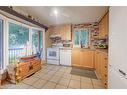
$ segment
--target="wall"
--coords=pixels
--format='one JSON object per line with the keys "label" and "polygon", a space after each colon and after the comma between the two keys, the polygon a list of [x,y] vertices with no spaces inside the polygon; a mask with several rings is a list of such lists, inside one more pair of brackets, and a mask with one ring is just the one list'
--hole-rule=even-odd
{"label": "wall", "polygon": [[[51,47],[51,40],[49,38],[49,32],[48,29],[45,33],[45,58],[47,58],[47,48]],[[46,61],[45,59],[44,64]]]}
{"label": "wall", "polygon": [[110,63],[109,68],[109,88],[127,88],[127,80],[125,81],[124,82],[125,78],[123,77],[126,77],[127,79],[127,76],[123,76],[119,71],[119,69],[126,73],[127,75],[127,43],[126,45],[127,37],[127,7],[110,7],[109,14],[109,65]]}

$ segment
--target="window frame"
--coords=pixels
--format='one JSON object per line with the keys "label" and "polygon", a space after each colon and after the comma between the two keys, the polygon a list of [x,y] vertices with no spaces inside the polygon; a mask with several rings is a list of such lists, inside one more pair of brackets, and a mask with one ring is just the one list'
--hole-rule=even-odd
{"label": "window frame", "polygon": [[8,42],[7,44],[8,39],[8,35],[7,37],[8,32],[5,32],[8,30],[7,23],[7,18],[4,16],[0,14],[0,19],[4,20],[3,21],[3,66],[1,70],[0,69],[0,74],[2,74],[3,73],[5,69],[8,64],[8,58],[7,60],[8,57],[8,53],[7,48],[8,44],[7,46]]}
{"label": "window frame", "polygon": [[[76,48],[81,48],[81,40],[80,42],[81,38],[80,34],[81,36],[81,31],[78,32],[80,32],[79,35],[79,45],[75,45],[75,37],[74,33],[75,31],[85,29],[85,28],[81,28],[81,29],[78,28],[77,30],[77,28],[73,30],[73,47]],[[90,45],[90,35],[91,33],[90,28],[86,28],[86,29],[88,29],[89,36],[88,41],[88,46],[84,48],[88,48]]]}
{"label": "window frame", "polygon": [[0,70],[3,69],[4,65],[3,62],[4,64],[4,51],[3,53],[4,49],[4,21],[0,16],[0,20],[2,21],[2,36],[1,34],[2,38],[2,51],[3,49],[2,54],[0,54],[2,57],[2,62],[0,66]]}

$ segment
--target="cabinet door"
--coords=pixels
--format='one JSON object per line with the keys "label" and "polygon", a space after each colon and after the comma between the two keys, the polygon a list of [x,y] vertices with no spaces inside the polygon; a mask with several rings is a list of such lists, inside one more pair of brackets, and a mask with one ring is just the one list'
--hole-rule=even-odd
{"label": "cabinet door", "polygon": [[109,13],[107,13],[102,19],[99,24],[99,38],[106,38],[108,36],[109,26]]}
{"label": "cabinet door", "polygon": [[95,66],[96,72],[99,78],[101,77],[101,56],[100,52],[97,52],[96,50],[95,57]]}
{"label": "cabinet door", "polygon": [[62,39],[63,40],[71,40],[71,25],[69,24],[67,25],[65,25],[61,26],[60,35],[61,33]]}
{"label": "cabinet door", "polygon": [[95,64],[94,62],[96,71],[98,70],[98,53],[99,52],[95,51],[95,59],[94,57],[95,61]]}
{"label": "cabinet door", "polygon": [[108,75],[108,62],[107,55],[103,54],[102,54],[101,58],[102,62],[101,60],[102,63],[101,68],[101,76],[102,82],[103,82],[105,87],[107,87]]}
{"label": "cabinet door", "polygon": [[81,66],[80,61],[80,50],[78,49],[73,49],[72,52],[72,65],[75,66]]}
{"label": "cabinet door", "polygon": [[94,51],[85,50],[81,50],[81,63],[82,67],[94,68]]}

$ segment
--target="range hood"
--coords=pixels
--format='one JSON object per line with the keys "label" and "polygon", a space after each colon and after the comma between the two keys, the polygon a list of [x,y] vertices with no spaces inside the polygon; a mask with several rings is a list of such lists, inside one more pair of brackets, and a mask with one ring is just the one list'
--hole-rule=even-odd
{"label": "range hood", "polygon": [[50,38],[61,38],[61,35],[51,35]]}

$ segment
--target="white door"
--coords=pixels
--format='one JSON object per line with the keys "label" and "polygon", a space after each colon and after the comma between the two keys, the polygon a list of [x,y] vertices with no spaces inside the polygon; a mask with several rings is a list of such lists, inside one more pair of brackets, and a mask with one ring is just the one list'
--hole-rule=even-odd
{"label": "white door", "polygon": [[60,50],[60,64],[63,65],[67,66],[71,66],[71,50]]}

